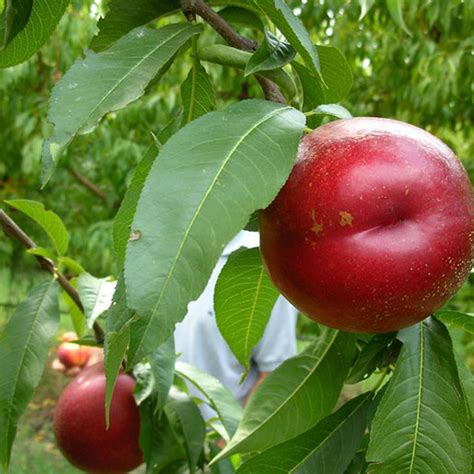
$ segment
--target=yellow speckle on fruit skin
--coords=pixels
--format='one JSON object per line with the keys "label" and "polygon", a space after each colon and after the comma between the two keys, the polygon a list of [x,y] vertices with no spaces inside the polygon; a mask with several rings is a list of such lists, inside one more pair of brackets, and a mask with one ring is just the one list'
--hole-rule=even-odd
{"label": "yellow speckle on fruit skin", "polygon": [[341,218],[340,223],[340,224],[342,227],[347,226],[347,225],[352,226],[353,221],[353,217],[349,212],[345,211],[340,211],[339,214]]}
{"label": "yellow speckle on fruit skin", "polygon": [[321,222],[317,222],[316,217],[314,209],[312,212],[312,216],[313,224],[311,228],[312,231],[316,234],[318,234],[322,232],[323,230],[323,223]]}

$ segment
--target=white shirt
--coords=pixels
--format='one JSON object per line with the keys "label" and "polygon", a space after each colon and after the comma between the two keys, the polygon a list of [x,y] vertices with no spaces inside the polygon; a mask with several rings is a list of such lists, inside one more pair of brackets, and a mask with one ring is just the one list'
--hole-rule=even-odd
{"label": "white shirt", "polygon": [[[227,246],[219,260],[204,291],[198,299],[188,305],[188,312],[184,320],[176,326],[175,335],[176,352],[180,354],[179,360],[186,362],[214,376],[233,393],[236,398],[242,401],[256,382],[260,372],[270,372],[288,358],[296,354],[296,320],[297,310],[286,301],[283,297],[279,297],[274,307],[263,337],[253,351],[251,361],[251,366],[248,375],[241,385],[240,380],[245,369],[234,356],[218,329],[215,319],[213,308],[214,289],[219,274],[227,260],[229,254],[241,247],[253,248],[259,245],[259,233],[253,232],[241,231]],[[213,417],[213,412],[206,407],[202,410],[205,418]],[[190,386],[193,395],[200,395]]]}

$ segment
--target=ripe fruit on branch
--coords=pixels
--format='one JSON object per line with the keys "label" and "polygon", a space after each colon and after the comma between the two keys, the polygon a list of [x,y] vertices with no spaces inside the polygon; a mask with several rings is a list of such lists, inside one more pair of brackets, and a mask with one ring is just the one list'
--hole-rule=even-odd
{"label": "ripe fruit on branch", "polygon": [[459,161],[449,148],[436,138],[421,129],[399,121],[376,118],[353,118],[333,122],[323,126],[303,138],[295,166],[287,182],[271,205],[260,214],[261,252],[272,280],[289,301],[312,319],[332,327],[355,332],[391,332],[418,322],[438,308],[460,288],[472,265],[474,233],[474,197],[468,176]]}
{"label": "ripe fruit on branch", "polygon": [[92,353],[91,347],[83,346],[69,342],[78,339],[74,332],[67,332],[62,337],[63,341],[58,348],[57,353],[58,358],[63,365],[67,368],[78,367],[84,367],[88,361]]}
{"label": "ripe fruit on branch", "polygon": [[140,421],[139,410],[135,403],[133,393],[135,382],[133,378],[126,374],[119,374],[113,396],[110,411],[110,428],[106,430],[105,419],[105,391],[106,383],[103,363],[101,362],[83,370],[66,388],[58,401],[54,419],[54,427],[57,444],[64,455],[73,465],[87,472],[100,473],[121,473],[136,469],[143,461],[142,455],[139,445]]}

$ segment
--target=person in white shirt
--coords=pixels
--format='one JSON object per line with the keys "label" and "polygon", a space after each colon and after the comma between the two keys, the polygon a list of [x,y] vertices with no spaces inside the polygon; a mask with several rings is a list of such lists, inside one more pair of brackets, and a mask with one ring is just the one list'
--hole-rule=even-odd
{"label": "person in white shirt", "polygon": [[[188,305],[188,312],[184,320],[176,326],[175,335],[175,341],[176,351],[181,361],[186,362],[215,377],[235,395],[243,404],[251,392],[266,376],[285,360],[296,354],[296,322],[297,310],[281,296],[278,298],[263,336],[253,351],[251,359],[251,367],[247,376],[244,381],[240,383],[244,368],[237,360],[221,335],[216,323],[213,307],[214,288],[220,272],[231,253],[241,247],[253,248],[259,246],[259,234],[254,232],[241,231],[227,246],[219,260],[204,291],[198,299]],[[209,407],[201,405],[203,416],[208,419],[215,415]],[[200,396],[198,392],[190,385],[189,388],[193,395]]]}

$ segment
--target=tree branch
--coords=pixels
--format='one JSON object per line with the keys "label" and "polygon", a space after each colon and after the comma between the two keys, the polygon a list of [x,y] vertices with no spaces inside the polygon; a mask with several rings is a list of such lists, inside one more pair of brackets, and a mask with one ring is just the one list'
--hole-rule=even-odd
{"label": "tree branch", "polygon": [[[194,12],[202,18],[231,46],[244,51],[255,51],[258,46],[257,42],[244,37],[240,35],[218,14],[208,5],[202,0],[182,0],[182,6],[184,14],[188,17],[190,8],[194,8]],[[260,85],[264,93],[265,99],[281,103],[286,103],[285,98],[277,86],[270,80],[256,74],[256,78]]]}
{"label": "tree branch", "polygon": [[[36,258],[41,268],[55,276],[58,282],[82,312],[84,313],[84,309],[78,293],[63,274],[58,270],[50,259],[40,256],[35,255]],[[4,211],[0,209],[0,224],[5,234],[21,243],[21,245],[27,249],[33,249],[37,247],[34,241],[17,225],[15,221],[8,216]],[[104,340],[104,334],[103,330],[99,324],[95,321],[93,328],[97,343],[103,344]]]}
{"label": "tree branch", "polygon": [[85,187],[99,198],[102,202],[106,203],[107,201],[107,197],[103,191],[101,190],[93,183],[88,179],[80,174],[78,171],[73,168],[69,168],[70,173]]}

